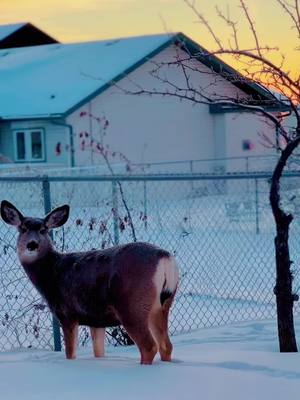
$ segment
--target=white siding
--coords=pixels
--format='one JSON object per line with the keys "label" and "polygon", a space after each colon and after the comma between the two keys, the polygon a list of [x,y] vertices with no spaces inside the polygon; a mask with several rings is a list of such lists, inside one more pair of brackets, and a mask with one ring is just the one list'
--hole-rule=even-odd
{"label": "white siding", "polygon": [[[271,168],[274,162],[274,156],[276,155],[276,151],[271,145],[276,143],[275,128],[273,124],[272,124],[263,117],[251,113],[247,113],[234,113],[226,114],[225,118],[226,140],[226,151],[227,157],[239,157],[244,158],[239,160],[233,160],[227,163],[227,171],[234,172],[234,171],[261,170],[266,170]],[[253,147],[251,150],[243,150],[243,141],[249,141]],[[248,156],[248,160],[244,159]]]}
{"label": "white siding", "polygon": [[227,158],[226,143],[226,115],[222,113],[218,114],[214,114],[213,118],[214,122],[213,132],[214,142],[215,149],[214,156],[217,160],[214,164],[214,168],[215,172],[224,173],[226,170],[226,164],[224,158]]}
{"label": "white siding", "polygon": [[10,123],[0,123],[0,152],[3,156],[8,158],[11,161],[15,160],[14,159],[13,146],[12,137],[12,133],[10,127]]}

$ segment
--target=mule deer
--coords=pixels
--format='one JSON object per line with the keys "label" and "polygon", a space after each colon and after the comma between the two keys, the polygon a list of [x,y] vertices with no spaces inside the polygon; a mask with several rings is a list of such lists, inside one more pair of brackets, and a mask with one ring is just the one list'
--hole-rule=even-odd
{"label": "mule deer", "polygon": [[50,229],[57,228],[65,224],[69,216],[69,206],[65,205],[55,209],[44,218],[24,217],[14,205],[5,200],[0,203],[2,220],[18,229],[17,250],[19,260],[30,280],[47,302],[51,311],[60,322],[64,334],[66,358],[71,359],[76,358],[76,348],[79,325],[85,325],[90,327],[95,357],[104,356],[104,344],[105,328],[122,324],[139,349],[142,364],[151,364],[158,350],[163,361],[171,361],[172,346],[168,333],[168,315],[178,284],[178,271],[175,260],[168,252],[153,245],[140,242],[117,246],[108,249],[70,253],[60,253],[54,249],[49,233]]}

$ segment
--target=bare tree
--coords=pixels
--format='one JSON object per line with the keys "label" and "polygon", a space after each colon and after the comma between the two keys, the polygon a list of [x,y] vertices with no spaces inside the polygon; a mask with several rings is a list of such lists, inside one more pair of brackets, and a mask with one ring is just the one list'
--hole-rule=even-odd
{"label": "bare tree", "polygon": [[[117,158],[122,161],[125,165],[127,172],[131,171],[131,163],[129,159],[122,153],[114,150],[112,151],[109,146],[105,145],[102,138],[106,135],[106,131],[109,125],[108,120],[104,117],[96,116],[90,113],[85,112],[81,112],[79,117],[88,117],[92,119],[97,123],[99,130],[101,139],[92,136],[91,132],[80,132],[79,136],[80,140],[80,147],[82,151],[88,151],[94,154],[99,156],[103,159],[108,170],[112,177],[116,175],[113,168],[112,159]],[[126,200],[124,191],[121,183],[119,180],[115,180],[118,187],[122,203],[126,211],[127,216],[123,222],[118,214],[117,210],[113,208],[112,212],[119,218],[120,222],[120,227],[124,226],[127,222],[129,226],[131,231],[132,240],[136,243],[137,238],[134,225],[133,220],[130,209]]]}
{"label": "bare tree", "polygon": [[[247,0],[236,0],[234,7],[238,7],[242,17],[237,23],[231,16],[232,9],[223,10],[217,6],[215,8],[218,25],[222,23],[227,35],[218,36],[216,27],[209,22],[203,11],[207,3],[203,0],[183,0],[198,22],[206,31],[214,45],[210,51],[192,44],[182,35],[176,37],[177,54],[174,60],[163,62],[158,62],[151,60],[153,67],[150,73],[161,83],[159,90],[142,87],[137,82],[132,82],[132,89],[124,91],[130,94],[155,96],[174,97],[182,101],[189,101],[195,104],[205,104],[215,107],[231,107],[262,115],[275,126],[276,137],[268,138],[268,143],[278,150],[279,157],[271,178],[270,201],[276,225],[277,234],[275,240],[276,264],[276,285],[274,289],[277,305],[279,344],[281,352],[297,351],[293,318],[293,304],[299,297],[293,293],[291,265],[289,250],[289,227],[294,217],[283,209],[280,200],[280,181],[287,161],[297,147],[300,141],[300,75],[289,70],[289,60],[283,50],[277,47],[263,44],[260,37]],[[281,10],[283,18],[288,18],[291,26],[290,36],[295,35],[296,46],[295,52],[300,51],[300,0],[270,0],[269,8],[277,7]],[[218,93],[218,83],[221,79],[232,83],[244,92],[238,91],[233,95]],[[247,29],[252,41],[251,45],[243,46],[239,31]],[[182,77],[180,82],[171,79],[168,71],[171,67],[181,71]],[[294,125],[291,130],[284,127],[284,118],[291,113],[294,115]],[[230,59],[234,62],[239,72],[231,68],[223,61]],[[255,87],[256,94],[249,92],[245,94],[250,87]],[[281,106],[281,112],[274,112],[279,105]],[[208,79],[200,79],[203,75]]]}

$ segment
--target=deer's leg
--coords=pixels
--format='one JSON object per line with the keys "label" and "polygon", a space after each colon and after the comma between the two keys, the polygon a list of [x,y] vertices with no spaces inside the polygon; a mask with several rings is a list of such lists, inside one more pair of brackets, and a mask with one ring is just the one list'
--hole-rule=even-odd
{"label": "deer's leg", "polygon": [[172,298],[165,301],[163,306],[158,309],[153,310],[151,313],[149,323],[150,321],[150,329],[158,345],[160,356],[162,361],[171,361],[171,355],[173,347],[168,334],[168,317],[170,308],[172,303]]}
{"label": "deer's leg", "polygon": [[127,318],[122,321],[124,327],[131,338],[135,343],[139,349],[141,356],[140,364],[152,364],[154,358],[157,352],[157,346],[155,341],[152,335],[148,325],[148,321],[136,319],[129,320]]}
{"label": "deer's leg", "polygon": [[105,330],[105,328],[95,328],[91,327],[90,329],[93,345],[94,356],[98,358],[99,357],[103,357],[105,352],[104,351]]}
{"label": "deer's leg", "polygon": [[123,293],[122,301],[119,301],[114,308],[117,316],[121,323],[124,327],[128,334],[135,343],[139,349],[141,355],[140,364],[152,364],[154,358],[158,350],[157,345],[153,337],[149,327],[149,321],[150,313],[153,307],[155,300],[156,291],[154,286],[150,285],[146,287],[142,286],[137,278],[136,287],[131,288],[130,292]]}
{"label": "deer's leg", "polygon": [[118,313],[121,322],[128,334],[135,343],[139,349],[141,356],[140,364],[152,364],[154,358],[157,352],[157,346],[149,327],[149,319],[151,307],[151,301],[147,300],[141,301],[141,299],[131,299],[134,301],[127,302],[123,302]]}
{"label": "deer's leg", "polygon": [[62,326],[63,331],[64,335],[65,349],[66,358],[69,359],[75,359],[76,357],[77,344],[78,332],[78,324],[76,323],[63,323]]}

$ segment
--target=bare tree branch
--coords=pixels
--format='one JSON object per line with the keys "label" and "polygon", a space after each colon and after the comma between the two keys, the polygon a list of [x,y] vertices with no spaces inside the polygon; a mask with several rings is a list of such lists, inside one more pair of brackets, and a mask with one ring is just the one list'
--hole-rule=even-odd
{"label": "bare tree branch", "polygon": [[258,38],[257,33],[254,26],[254,22],[251,18],[248,9],[244,0],[240,0],[240,6],[243,11],[246,18],[249,24],[250,29],[252,33],[256,46],[256,50],[259,56],[262,56],[260,43],[259,42]]}
{"label": "bare tree branch", "polygon": [[201,14],[197,8],[196,9],[195,1],[191,0],[183,0],[186,5],[191,9],[198,19],[197,22],[202,24],[202,25],[206,27],[206,28],[217,45],[220,49],[222,48],[222,44],[220,39],[217,36],[211,26],[202,13]]}
{"label": "bare tree branch", "polygon": [[238,49],[239,47],[238,35],[237,22],[234,22],[230,17],[229,13],[229,9],[227,6],[227,16],[222,12],[218,6],[216,6],[216,10],[217,14],[232,30],[232,36],[234,40],[235,47],[234,48]]}
{"label": "bare tree branch", "polygon": [[293,25],[293,28],[297,30],[298,34],[298,38],[300,39],[300,19],[299,2],[298,0],[294,0],[295,4],[296,5],[292,5],[287,2],[288,1],[282,0],[274,0],[281,6],[285,13],[289,16],[292,21]]}

